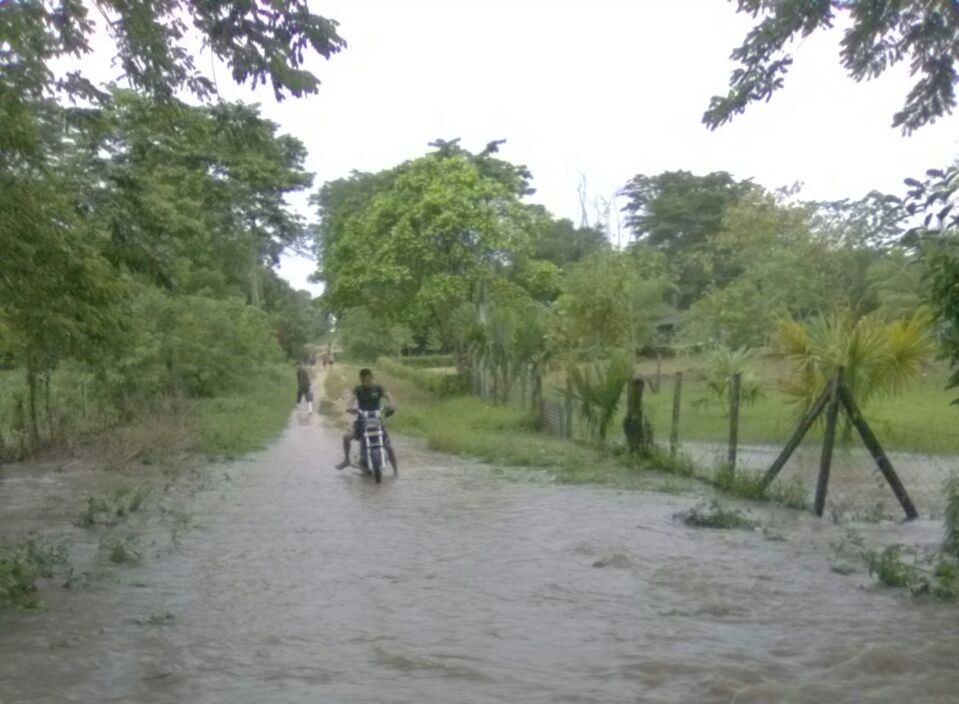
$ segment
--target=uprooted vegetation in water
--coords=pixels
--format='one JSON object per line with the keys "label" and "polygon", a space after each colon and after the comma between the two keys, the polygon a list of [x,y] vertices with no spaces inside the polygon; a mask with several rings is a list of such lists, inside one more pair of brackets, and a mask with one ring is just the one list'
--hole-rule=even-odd
{"label": "uprooted vegetation in water", "polygon": [[880,551],[865,551],[862,556],[866,562],[869,574],[877,579],[881,584],[890,587],[907,589],[915,595],[923,595],[927,594],[944,601],[956,601],[959,597],[959,563],[947,556],[941,556],[937,559],[925,558],[899,544],[888,546]]}
{"label": "uprooted vegetation in water", "polygon": [[137,487],[119,487],[109,494],[102,496],[92,496],[87,499],[87,506],[79,515],[78,525],[85,527],[90,527],[98,525],[107,526],[114,526],[131,514],[141,509],[150,492],[148,487],[141,486]]}
{"label": "uprooted vegetation in water", "polygon": [[132,535],[123,536],[110,534],[101,539],[100,552],[114,564],[139,564],[143,559],[143,553],[137,537]]}
{"label": "uprooted vegetation in water", "polygon": [[37,580],[53,577],[57,568],[67,564],[68,550],[65,543],[46,540],[33,536],[0,542],[0,608],[10,608],[37,609],[43,607],[38,595]]}
{"label": "uprooted vegetation in water", "polygon": [[752,530],[758,527],[758,523],[747,516],[745,512],[738,509],[725,508],[716,499],[707,504],[701,503],[687,510],[677,513],[674,517],[678,518],[688,526],[700,528],[727,529]]}

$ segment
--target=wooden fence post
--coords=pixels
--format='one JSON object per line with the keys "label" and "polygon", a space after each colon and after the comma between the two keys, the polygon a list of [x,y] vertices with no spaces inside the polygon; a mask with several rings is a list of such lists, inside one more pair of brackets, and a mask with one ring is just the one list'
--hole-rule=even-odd
{"label": "wooden fence post", "polygon": [[735,472],[737,458],[738,442],[739,415],[741,396],[741,387],[742,373],[735,373],[732,377],[730,385],[730,415],[729,434],[728,455],[727,462],[730,472]]}
{"label": "wooden fence post", "polygon": [[572,396],[573,384],[567,373],[566,384],[566,389],[564,413],[564,437],[571,440],[573,433],[573,400]]}
{"label": "wooden fence post", "polygon": [[828,386],[820,395],[798,425],[793,435],[767,471],[763,479],[763,488],[767,487],[776,477],[791,456],[815,421],[823,411],[829,399],[830,391]]}
{"label": "wooden fence post", "polygon": [[676,372],[674,389],[672,415],[670,437],[670,457],[675,458],[678,452],[679,436],[679,427],[681,403],[682,371]]}
{"label": "wooden fence post", "polygon": [[832,456],[834,448],[839,406],[839,390],[842,378],[842,367],[838,367],[830,382],[826,421],[820,465],[820,470],[817,484],[814,508],[816,514],[821,517],[824,512],[830,474]]}
{"label": "wooden fence post", "polygon": [[642,405],[643,394],[646,383],[642,376],[636,374],[629,383],[627,397],[627,412],[622,424],[629,451],[638,453],[642,456],[648,455],[653,446],[652,430],[648,420],[643,414]]}
{"label": "wooden fence post", "polygon": [[655,386],[654,391],[658,394],[660,390],[661,378],[661,371],[662,353],[657,351],[656,375],[655,376]]}
{"label": "wooden fence post", "polygon": [[919,515],[906,490],[882,448],[877,437],[863,418],[848,388],[843,383],[839,389],[839,396],[850,420],[856,428],[860,436],[906,514],[908,520],[918,519]]}

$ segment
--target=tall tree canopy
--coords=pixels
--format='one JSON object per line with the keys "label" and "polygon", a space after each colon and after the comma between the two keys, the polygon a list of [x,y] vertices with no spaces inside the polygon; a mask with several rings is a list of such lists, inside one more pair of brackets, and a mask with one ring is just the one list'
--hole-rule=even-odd
{"label": "tall tree canopy", "polygon": [[686,171],[671,171],[652,176],[636,175],[620,192],[628,200],[622,210],[627,214],[626,221],[637,243],[657,249],[666,254],[679,283],[680,305],[684,307],[700,296],[710,281],[711,274],[702,256],[703,249],[711,238],[721,231],[726,210],[754,187],[747,181],[737,181],[727,172],[714,172],[701,177]]}
{"label": "tall tree canopy", "polygon": [[407,163],[380,179],[379,188],[368,189],[377,179],[368,175],[356,175],[351,188],[342,182],[324,188],[318,199],[321,207],[338,204],[350,213],[344,218],[335,211],[322,214],[328,224],[321,227],[323,260],[322,277],[328,283],[324,297],[335,312],[366,305],[382,316],[422,325],[428,323],[442,331],[448,329],[450,314],[457,306],[481,294],[481,287],[494,277],[505,274],[528,249],[536,223],[531,210],[520,202],[515,186],[482,173],[472,159],[456,154],[447,156],[439,151]]}
{"label": "tall tree canopy", "polygon": [[917,78],[902,107],[893,117],[893,125],[908,133],[951,113],[956,104],[955,86],[959,77],[956,67],[959,56],[959,4],[950,0],[737,0],[738,10],[761,19],[730,57],[740,64],[732,73],[728,95],[713,97],[702,121],[712,129],[743,112],[751,102],[769,100],[774,92],[783,86],[785,76],[793,62],[787,48],[791,42],[832,26],[838,16],[847,17],[849,24],[841,41],[840,61],[851,77],[858,81],[877,77],[896,64],[908,60],[911,74]]}

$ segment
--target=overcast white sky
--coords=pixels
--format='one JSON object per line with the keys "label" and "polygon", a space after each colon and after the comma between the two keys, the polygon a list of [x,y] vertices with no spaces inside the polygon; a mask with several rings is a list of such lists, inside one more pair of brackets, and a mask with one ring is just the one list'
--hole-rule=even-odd
{"label": "overcast white sky", "polygon": [[[904,66],[871,83],[855,84],[838,64],[839,31],[812,37],[795,50],[796,62],[783,89],[769,104],[756,104],[731,124],[710,133],[699,121],[711,95],[724,92],[732,65],[727,56],[740,42],[752,21],[721,0],[314,0],[310,9],[338,21],[349,48],[328,62],[319,58],[309,64],[323,82],[318,95],[276,104],[269,89],[252,92],[232,85],[224,68],[217,71],[222,96],[262,103],[263,113],[306,144],[317,185],[357,170],[379,170],[424,153],[432,139],[461,137],[463,146],[475,151],[493,139],[507,138],[501,157],[530,167],[538,193],[531,198],[559,215],[579,221],[578,183],[584,173],[591,196],[610,196],[635,174],[685,169],[699,174],[722,169],[772,188],[801,181],[805,197],[819,199],[857,198],[873,188],[898,193],[903,178],[950,162],[957,153],[956,118],[948,118],[906,139],[889,125],[911,84]],[[280,272],[297,286],[320,290],[305,281],[315,266],[309,261],[287,257]]]}

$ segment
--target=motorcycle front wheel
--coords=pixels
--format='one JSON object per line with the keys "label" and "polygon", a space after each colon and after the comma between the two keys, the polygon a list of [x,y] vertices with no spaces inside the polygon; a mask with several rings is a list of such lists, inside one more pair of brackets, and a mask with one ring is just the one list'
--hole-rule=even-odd
{"label": "motorcycle front wheel", "polygon": [[380,483],[382,479],[382,470],[383,466],[382,455],[382,449],[378,448],[370,450],[370,458],[372,466],[371,468],[373,477],[376,483]]}

